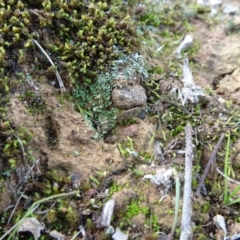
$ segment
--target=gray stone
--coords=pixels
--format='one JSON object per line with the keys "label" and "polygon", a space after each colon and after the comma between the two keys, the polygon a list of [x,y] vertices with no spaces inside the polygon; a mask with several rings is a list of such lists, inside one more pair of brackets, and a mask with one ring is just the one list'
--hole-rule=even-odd
{"label": "gray stone", "polygon": [[147,98],[145,91],[145,89],[140,85],[136,85],[129,85],[122,88],[117,88],[113,89],[112,94],[112,99],[113,103],[116,108],[125,109],[130,109],[134,107],[140,106],[144,106],[146,104]]}

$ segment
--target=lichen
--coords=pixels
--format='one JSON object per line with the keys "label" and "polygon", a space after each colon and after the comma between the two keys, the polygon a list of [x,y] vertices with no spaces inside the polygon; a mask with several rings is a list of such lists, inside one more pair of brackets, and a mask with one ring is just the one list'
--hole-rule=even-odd
{"label": "lichen", "polygon": [[[140,79],[144,80],[148,77],[148,73],[144,67],[144,62],[142,56],[137,54],[133,54],[131,55],[123,55],[113,62],[109,70],[109,71],[100,73],[92,84],[78,85],[74,91],[74,96],[76,99],[79,110],[92,122],[92,126],[96,129],[100,136],[103,136],[109,130],[115,126],[118,111],[112,104],[111,97],[111,93],[115,83],[115,81],[118,77],[121,72],[127,80],[131,80],[136,79]],[[85,79],[85,82],[90,81],[89,79]]]}

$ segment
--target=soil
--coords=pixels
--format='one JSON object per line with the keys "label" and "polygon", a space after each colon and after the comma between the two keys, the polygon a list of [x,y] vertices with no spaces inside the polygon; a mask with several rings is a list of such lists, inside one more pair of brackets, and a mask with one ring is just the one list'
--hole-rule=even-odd
{"label": "soil", "polygon": [[[47,78],[35,76],[27,86],[38,98],[44,99],[43,108],[38,112],[29,112],[30,102],[21,98],[21,89],[8,95],[9,101],[7,108],[8,119],[14,129],[27,128],[27,132],[34,136],[22,154],[26,154],[29,149],[34,160],[27,165],[20,153],[16,169],[0,183],[1,190],[0,209],[1,219],[0,230],[3,235],[13,224],[13,220],[6,224],[12,210],[11,205],[15,205],[22,190],[26,196],[32,196],[33,202],[35,197],[33,193],[38,192],[43,195],[47,184],[57,185],[56,194],[80,189],[80,197],[72,197],[63,204],[62,209],[56,206],[55,218],[62,218],[58,221],[53,221],[38,213],[38,219],[45,223],[46,228],[41,235],[47,237],[49,231],[55,229],[65,235],[65,239],[71,239],[78,230],[78,225],[84,225],[86,232],[86,238],[80,233],[78,239],[112,239],[110,235],[105,234],[106,229],[95,225],[96,219],[100,216],[104,203],[111,199],[116,200],[111,225],[129,233],[129,239],[163,239],[158,232],[168,235],[171,231],[174,220],[175,196],[175,181],[171,178],[171,186],[165,185],[158,186],[142,177],[151,174],[155,174],[158,168],[168,169],[174,166],[177,170],[182,184],[181,191],[180,210],[182,205],[182,200],[184,180],[184,153],[180,151],[185,149],[184,131],[160,143],[165,160],[159,162],[154,154],[153,139],[161,141],[163,132],[156,131],[158,120],[152,113],[141,118],[135,117],[134,122],[124,125],[118,124],[114,131],[104,139],[96,139],[94,130],[82,113],[77,112],[72,103],[60,94],[59,89],[49,84]],[[211,98],[202,111],[202,115],[206,116],[205,121],[195,132],[204,132],[204,136],[218,133],[215,139],[220,137],[217,122],[220,115],[224,118],[225,102],[232,101],[231,109],[237,109],[239,103],[240,53],[239,33],[226,34],[227,21],[234,21],[240,13],[240,1],[224,1],[224,3],[233,5],[238,7],[236,14],[229,17],[220,10],[215,24],[198,18],[192,18],[190,22],[194,29],[192,36],[200,42],[200,50],[189,59],[197,66],[193,71],[195,83],[205,89],[211,90]],[[225,206],[221,203],[222,194],[213,188],[210,181],[216,181],[216,188],[222,192],[224,178],[217,173],[216,167],[223,169],[223,164],[217,161],[224,161],[224,148],[219,153],[217,160],[207,177],[206,183],[208,194],[196,198],[192,196],[193,209],[192,214],[192,221],[194,225],[193,239],[223,239],[223,230],[217,228],[212,219],[217,214],[224,215],[227,225],[228,235],[233,235],[239,232],[239,205]],[[202,173],[212,153],[214,146],[202,147],[200,162],[194,164],[202,169],[198,173]],[[232,146],[235,150],[233,166],[236,180],[240,164],[240,146],[238,138]],[[118,117],[121,121],[125,118],[132,119],[136,114],[133,109],[124,112]],[[22,199],[13,217],[21,213],[27,203],[27,199]],[[174,239],[179,239],[181,220],[181,211],[180,211]],[[28,182],[24,183],[20,189],[21,181],[33,165],[34,168],[28,176]],[[218,116],[209,114],[212,108],[220,107]],[[239,184],[230,182],[229,187],[229,192],[233,191]],[[6,172],[5,160],[0,157],[0,167]],[[39,212],[51,207],[51,202],[40,208]],[[166,82],[159,85],[167,93]],[[163,106],[158,105],[158,109],[170,107],[162,102]],[[20,239],[27,239],[24,232],[20,234]],[[135,203],[137,207],[130,213],[130,209]],[[69,217],[65,220],[62,215],[66,213]],[[66,226],[61,227],[62,221],[66,221]],[[77,214],[70,214],[70,208]],[[198,184],[196,173],[194,181]],[[229,119],[227,114],[225,122]],[[16,218],[14,223],[20,219]]]}

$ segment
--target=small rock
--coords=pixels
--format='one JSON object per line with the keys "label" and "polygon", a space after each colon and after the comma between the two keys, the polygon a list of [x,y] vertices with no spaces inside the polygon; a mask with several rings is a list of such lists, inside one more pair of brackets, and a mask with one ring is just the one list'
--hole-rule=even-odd
{"label": "small rock", "polygon": [[64,240],[65,238],[65,236],[59,232],[58,232],[55,230],[52,231],[48,234],[54,239],[60,240]]}
{"label": "small rock", "polygon": [[216,92],[219,94],[221,94],[225,97],[224,98],[232,100],[234,103],[239,104],[240,104],[240,99],[239,101],[240,95],[239,91],[240,83],[240,68],[237,68],[230,76],[230,74],[225,76],[224,78],[220,80],[218,85],[217,86]]}
{"label": "small rock", "polygon": [[130,109],[134,107],[140,106],[144,106],[146,104],[147,98],[145,90],[141,85],[131,85],[121,88],[117,88],[113,89],[112,94],[112,99],[113,103],[116,108],[125,109]]}
{"label": "small rock", "polygon": [[123,233],[118,227],[115,232],[112,236],[113,240],[127,240],[128,239],[128,235]]}
{"label": "small rock", "polygon": [[74,190],[75,188],[75,190],[79,188],[80,185],[82,180],[82,176],[81,175],[73,174],[72,176],[71,174],[70,182],[71,180],[71,184],[73,188]]}
{"label": "small rock", "polygon": [[91,197],[91,198],[95,196],[96,192],[97,191],[93,188],[92,188],[85,192],[85,195]]}

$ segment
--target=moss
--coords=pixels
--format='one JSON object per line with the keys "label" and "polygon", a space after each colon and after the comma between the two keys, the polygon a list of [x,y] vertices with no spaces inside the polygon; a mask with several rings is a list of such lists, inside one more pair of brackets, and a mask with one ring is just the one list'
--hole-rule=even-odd
{"label": "moss", "polygon": [[138,201],[131,201],[131,203],[126,207],[126,211],[125,216],[127,219],[131,219],[132,217],[138,215],[136,214],[142,213],[147,214],[149,211],[150,210],[146,207],[142,207],[139,203]]}
{"label": "moss", "polygon": [[200,116],[201,116],[199,110],[198,112],[199,107],[200,106],[196,105],[194,111],[190,116],[188,113],[184,108],[176,106],[172,105],[174,106],[169,107],[169,108],[166,113],[162,115],[161,120],[161,121],[170,131],[171,136],[176,136],[183,131],[185,126],[188,121],[193,125],[191,126],[197,126],[202,124],[203,120]]}
{"label": "moss", "polygon": [[[49,63],[43,58],[39,57],[34,50],[33,39],[38,40],[45,50],[50,53],[53,60],[63,71],[67,71],[72,82],[79,83],[86,77],[96,76],[98,71],[103,69],[113,60],[118,57],[118,52],[114,51],[114,47],[120,47],[122,52],[127,53],[137,50],[140,46],[139,40],[137,39],[134,25],[129,16],[121,10],[121,4],[114,3],[113,5],[98,1],[85,4],[84,1],[72,1],[68,3],[64,1],[54,1],[44,0],[36,2],[28,1],[24,2],[20,1],[15,1],[9,2],[5,1],[1,2],[0,17],[1,18],[0,25],[1,38],[0,45],[0,66],[3,74],[6,78],[10,77],[12,71],[9,71],[14,64],[17,73],[21,71],[21,65],[34,62],[38,64],[41,69],[48,67]],[[2,89],[7,90],[6,80],[2,79]]]}
{"label": "moss", "polygon": [[211,203],[207,201],[206,201],[202,207],[201,212],[204,213],[208,213],[211,206]]}
{"label": "moss", "polygon": [[147,152],[140,151],[139,154],[141,156],[148,162],[151,162],[153,160],[154,156],[151,154]]}
{"label": "moss", "polygon": [[120,186],[115,183],[117,182],[113,182],[110,187],[109,190],[109,194],[112,195],[113,193],[121,191],[123,188],[123,186]]}
{"label": "moss", "polygon": [[28,160],[32,161],[32,154],[28,145],[31,141],[33,137],[34,136],[30,133],[29,133],[28,129],[23,127],[14,129],[9,121],[4,121],[6,122],[1,122],[0,127],[1,135],[0,133],[0,138],[2,142],[1,148],[2,156],[3,158],[7,160],[8,164],[7,163],[4,167],[4,171],[6,172],[10,168],[11,170],[15,170],[21,163],[22,165],[22,160],[20,159]]}
{"label": "moss", "polygon": [[137,123],[137,122],[136,118],[133,117],[119,122],[118,121],[118,126],[128,126],[132,124]]}
{"label": "moss", "polygon": [[26,105],[26,106],[28,109],[29,113],[33,114],[37,114],[42,113],[45,111],[46,103],[44,97],[39,93],[35,93],[37,92],[26,89],[22,95],[19,97],[23,100],[21,101],[25,101]]}

